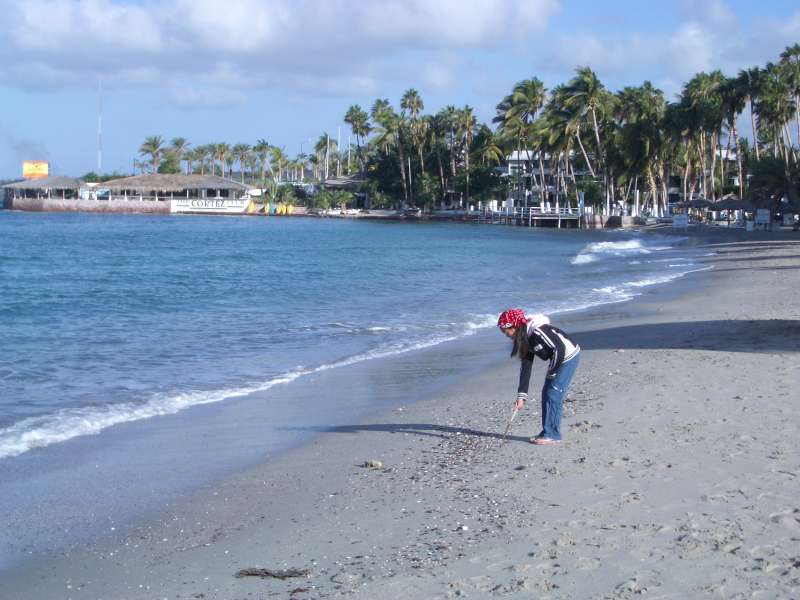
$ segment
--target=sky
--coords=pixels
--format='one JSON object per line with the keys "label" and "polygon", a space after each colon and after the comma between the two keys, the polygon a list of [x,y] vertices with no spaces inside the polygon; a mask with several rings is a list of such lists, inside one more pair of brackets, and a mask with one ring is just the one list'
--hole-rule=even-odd
{"label": "sky", "polygon": [[696,72],[719,68],[729,76],[744,68],[776,60],[784,47],[800,42],[800,4],[793,0],[365,0],[87,0],[0,0],[3,23],[0,33],[0,179],[21,177],[22,160],[48,160],[53,174],[80,175],[97,169],[98,87],[102,81],[103,172],[130,172],[145,136],[185,137],[194,145],[214,142],[253,143],[262,138],[293,156],[310,148],[323,131],[347,144],[349,129],[342,120],[347,108],[356,103],[368,110],[375,98],[389,98],[396,106],[406,88],[418,89],[430,114],[449,104],[472,106],[480,120],[489,122],[499,101],[518,80],[538,76],[548,88],[568,80],[577,66],[589,65],[611,91],[649,80],[672,99]]}

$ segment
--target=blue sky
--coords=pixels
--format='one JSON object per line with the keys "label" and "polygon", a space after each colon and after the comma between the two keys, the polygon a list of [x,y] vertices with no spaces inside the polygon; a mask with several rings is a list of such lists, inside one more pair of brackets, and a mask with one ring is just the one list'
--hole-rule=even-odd
{"label": "blue sky", "polygon": [[341,119],[347,108],[357,102],[367,109],[376,97],[386,97],[396,104],[406,88],[418,88],[430,113],[448,104],[472,105],[481,119],[490,120],[497,101],[520,79],[538,75],[549,87],[567,80],[577,65],[590,65],[612,91],[648,79],[672,97],[694,72],[719,68],[731,75],[741,68],[776,60],[783,47],[800,41],[800,6],[796,1],[684,0],[671,1],[577,0],[253,0],[175,0],[171,2],[106,0],[0,0],[4,23],[0,36],[0,178],[19,177],[22,159],[49,159],[53,173],[79,175],[96,168],[97,81],[104,80],[103,171],[130,171],[140,143],[147,135],[184,136],[196,145],[216,141],[252,143],[262,137],[293,155],[325,131],[335,136],[340,126],[344,145],[349,131]]}

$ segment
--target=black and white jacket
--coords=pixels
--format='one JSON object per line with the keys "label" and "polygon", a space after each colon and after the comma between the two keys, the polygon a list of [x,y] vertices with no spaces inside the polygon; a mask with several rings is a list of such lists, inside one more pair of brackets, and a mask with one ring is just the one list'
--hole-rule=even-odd
{"label": "black and white jacket", "polygon": [[547,376],[554,377],[559,368],[566,362],[574,358],[580,351],[579,345],[574,341],[562,330],[550,324],[546,317],[532,318],[527,327],[530,350],[527,356],[522,358],[517,398],[527,401],[528,397],[528,391],[534,357],[549,361]]}

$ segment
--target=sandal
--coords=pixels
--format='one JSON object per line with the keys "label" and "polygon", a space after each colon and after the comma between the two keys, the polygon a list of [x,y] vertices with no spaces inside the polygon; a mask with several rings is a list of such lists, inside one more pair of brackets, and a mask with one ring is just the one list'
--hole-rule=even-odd
{"label": "sandal", "polygon": [[537,436],[530,439],[530,443],[537,445],[557,445],[561,443],[561,440],[559,440]]}

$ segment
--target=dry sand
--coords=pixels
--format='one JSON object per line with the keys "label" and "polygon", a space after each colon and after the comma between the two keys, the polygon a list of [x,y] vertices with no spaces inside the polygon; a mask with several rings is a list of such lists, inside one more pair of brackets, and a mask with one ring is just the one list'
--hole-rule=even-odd
{"label": "dry sand", "polygon": [[[122,598],[459,598],[800,598],[800,456],[797,445],[800,416],[800,236],[781,232],[741,238],[719,233],[710,237],[707,263],[713,270],[691,275],[676,284],[648,289],[639,300],[560,320],[584,347],[582,363],[569,393],[563,426],[566,441],[559,447],[533,447],[526,440],[540,429],[538,403],[532,400],[521,413],[505,446],[498,441],[514,399],[518,364],[511,360],[491,372],[481,373],[425,401],[320,435],[311,443],[202,492],[135,531],[17,571],[0,581],[0,597],[5,599]],[[240,568],[310,569],[310,576],[283,580],[233,577]],[[369,458],[382,461],[381,469],[360,466]],[[538,388],[544,367],[538,362],[533,377]]]}

